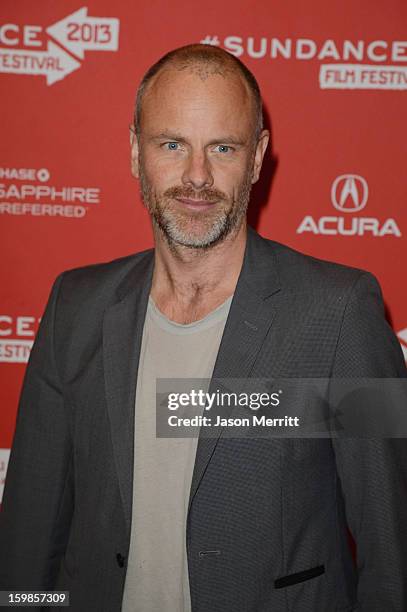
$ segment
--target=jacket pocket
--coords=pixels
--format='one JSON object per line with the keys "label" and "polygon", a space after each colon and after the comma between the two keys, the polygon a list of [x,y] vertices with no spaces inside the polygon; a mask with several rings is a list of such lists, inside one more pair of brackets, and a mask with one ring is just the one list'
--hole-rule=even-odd
{"label": "jacket pocket", "polygon": [[275,580],[274,584],[275,588],[282,588],[296,584],[316,577],[324,573],[325,571],[325,565],[320,565],[315,567],[281,577]]}

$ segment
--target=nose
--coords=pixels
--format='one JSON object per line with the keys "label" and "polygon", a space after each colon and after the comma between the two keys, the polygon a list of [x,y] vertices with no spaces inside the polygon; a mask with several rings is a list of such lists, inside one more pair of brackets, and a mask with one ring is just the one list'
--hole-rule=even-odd
{"label": "nose", "polygon": [[201,189],[205,187],[211,187],[214,181],[210,164],[204,151],[198,152],[191,152],[187,159],[182,178],[183,184],[191,186],[197,189]]}

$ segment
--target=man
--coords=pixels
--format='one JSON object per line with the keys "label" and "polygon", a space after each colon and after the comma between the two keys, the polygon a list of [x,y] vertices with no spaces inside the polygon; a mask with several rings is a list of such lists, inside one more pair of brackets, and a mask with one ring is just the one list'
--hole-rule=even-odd
{"label": "man", "polygon": [[[155,436],[155,381],[162,378],[262,379],[287,378],[405,377],[406,373],[400,347],[384,316],[380,287],[370,273],[305,256],[279,243],[263,239],[245,223],[251,185],[257,181],[270,134],[262,126],[261,99],[255,78],[236,58],[217,48],[194,44],[169,53],[148,71],[139,89],[131,141],[132,172],[140,181],[143,200],[151,216],[156,248],[106,263],[65,271],[55,281],[30,358],[22,392],[0,519],[0,589],[68,590],[72,611],[237,612],[362,610],[366,612],[407,610],[407,537],[406,447],[403,440],[387,439],[230,437],[221,432],[211,437],[160,438]],[[357,567],[353,562],[347,539],[347,525],[357,544]]]}

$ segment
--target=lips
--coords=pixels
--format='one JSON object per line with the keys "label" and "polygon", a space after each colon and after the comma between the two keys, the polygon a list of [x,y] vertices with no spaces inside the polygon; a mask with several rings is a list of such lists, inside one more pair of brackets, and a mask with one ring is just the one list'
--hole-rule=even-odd
{"label": "lips", "polygon": [[177,201],[188,208],[195,210],[202,210],[207,209],[213,206],[216,202],[217,201],[199,200],[187,198],[176,198]]}

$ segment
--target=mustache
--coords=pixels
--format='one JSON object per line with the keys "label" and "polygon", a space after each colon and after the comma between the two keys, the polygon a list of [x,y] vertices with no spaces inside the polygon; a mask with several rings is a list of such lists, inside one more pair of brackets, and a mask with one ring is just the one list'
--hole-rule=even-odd
{"label": "mustache", "polygon": [[226,194],[219,190],[210,188],[206,188],[198,191],[195,190],[191,187],[187,187],[175,186],[166,190],[163,195],[167,198],[173,198],[190,199],[211,202],[221,200],[226,200],[227,198]]}

